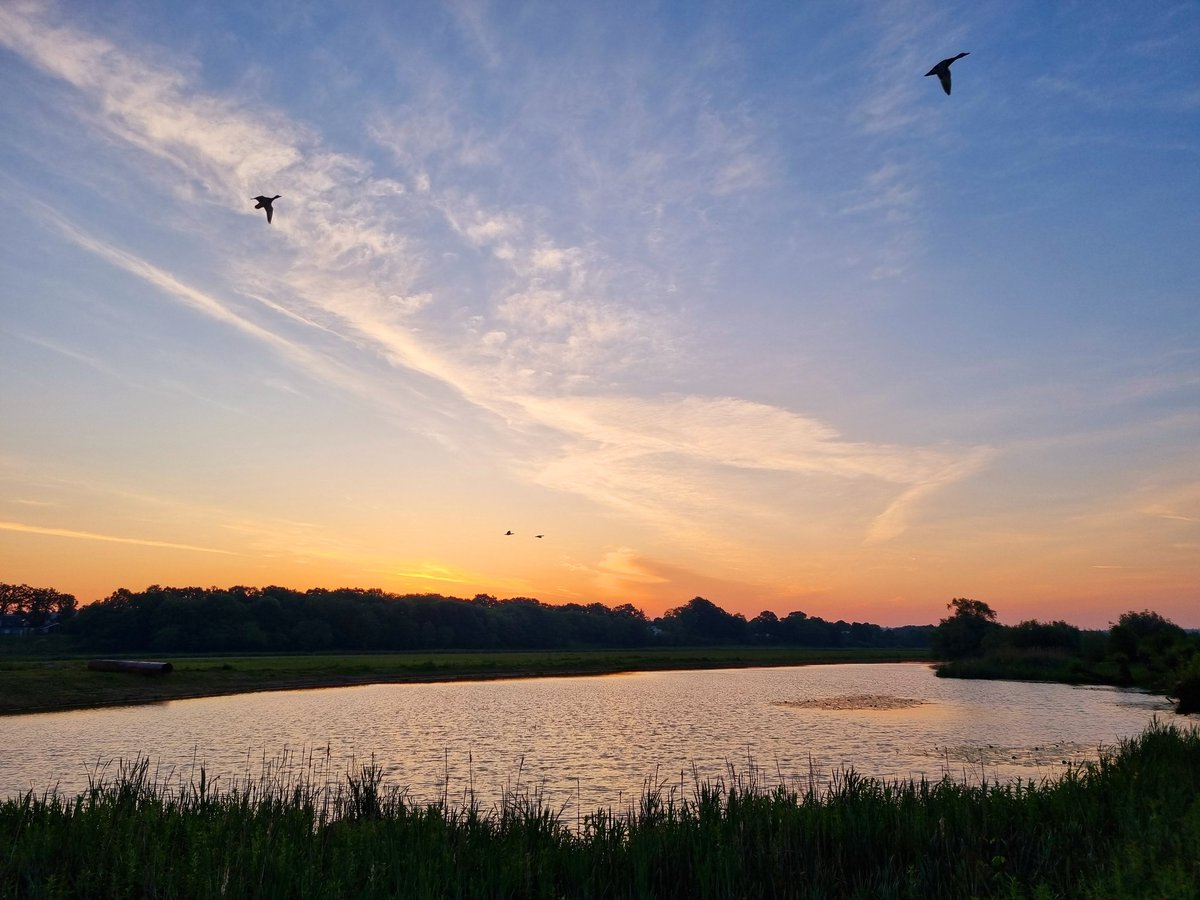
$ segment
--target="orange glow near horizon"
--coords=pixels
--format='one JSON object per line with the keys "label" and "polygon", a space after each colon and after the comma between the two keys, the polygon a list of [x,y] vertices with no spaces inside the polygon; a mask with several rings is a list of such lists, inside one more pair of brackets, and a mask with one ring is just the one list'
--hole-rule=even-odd
{"label": "orange glow near horizon", "polygon": [[590,566],[557,556],[540,562],[512,559],[493,578],[474,570],[428,560],[382,565],[329,557],[300,561],[229,553],[213,554],[148,542],[100,540],[64,529],[7,530],[0,548],[0,561],[8,581],[52,588],[73,594],[82,604],[105,598],[118,588],[140,590],[150,585],[216,587],[277,585],[293,589],[376,588],[395,594],[439,594],[467,599],[482,592],[503,598],[525,596],[549,603],[631,603],[652,618],[699,595],[730,611],[751,618],[766,609],[782,615],[798,610],[830,620],[865,621],[888,626],[937,622],[952,597],[967,596],[989,603],[1007,625],[1027,619],[1062,619],[1084,628],[1104,628],[1125,611],[1150,608],[1188,628],[1200,624],[1187,595],[1187,574],[1097,568],[1083,573],[1071,590],[1051,590],[1035,570],[1018,580],[995,566],[973,585],[962,574],[945,578],[945,570],[895,569],[870,572],[863,567],[840,580],[830,571],[819,585],[801,590],[765,579],[751,583],[731,581],[671,567],[624,552],[610,552]]}

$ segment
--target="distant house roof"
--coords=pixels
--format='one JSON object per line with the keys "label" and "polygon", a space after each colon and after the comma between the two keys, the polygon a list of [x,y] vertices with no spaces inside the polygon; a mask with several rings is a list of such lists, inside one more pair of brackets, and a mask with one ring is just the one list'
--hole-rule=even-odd
{"label": "distant house roof", "polygon": [[13,613],[0,615],[0,635],[14,635],[47,634],[52,630],[60,627],[57,614],[51,614],[46,616],[40,625],[33,625],[27,616],[19,613]]}
{"label": "distant house roof", "polygon": [[23,615],[17,614],[4,614],[0,616],[0,634],[25,633],[29,628],[27,620]]}

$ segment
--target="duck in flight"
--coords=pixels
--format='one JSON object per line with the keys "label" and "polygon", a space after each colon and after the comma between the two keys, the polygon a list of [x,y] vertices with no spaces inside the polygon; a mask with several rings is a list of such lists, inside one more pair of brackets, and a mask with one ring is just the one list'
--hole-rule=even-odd
{"label": "duck in flight", "polygon": [[515,534],[511,530],[507,530],[504,536],[511,536]]}
{"label": "duck in flight", "polygon": [[281,195],[277,195],[270,197],[261,195],[254,198],[257,201],[255,209],[263,209],[265,210],[268,223],[271,223],[273,212],[272,204],[275,199],[279,199]]}
{"label": "duck in flight", "polygon": [[942,60],[926,73],[926,77],[933,75],[937,76],[947,96],[951,94],[951,81],[950,66],[957,60],[970,54],[968,52],[963,52],[953,57]]}
{"label": "duck in flight", "polygon": [[544,534],[536,534],[535,537],[539,539],[544,538]]}

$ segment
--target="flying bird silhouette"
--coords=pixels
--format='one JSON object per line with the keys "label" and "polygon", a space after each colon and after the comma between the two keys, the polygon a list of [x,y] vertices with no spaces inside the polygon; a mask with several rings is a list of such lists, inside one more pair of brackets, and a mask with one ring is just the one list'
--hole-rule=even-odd
{"label": "flying bird silhouette", "polygon": [[951,94],[951,81],[950,66],[957,60],[970,54],[968,52],[962,52],[955,56],[941,61],[932,68],[925,77],[936,74],[947,96]]}
{"label": "flying bird silhouette", "polygon": [[272,222],[273,210],[272,204],[275,199],[279,199],[281,195],[276,195],[273,197],[268,197],[261,195],[254,198],[257,201],[255,209],[265,209],[268,224]]}
{"label": "flying bird silhouette", "polygon": [[539,539],[544,538],[544,534],[536,534],[535,537]]}
{"label": "flying bird silhouette", "polygon": [[515,533],[510,530],[505,531],[505,536],[510,536],[515,535],[513,534]]}

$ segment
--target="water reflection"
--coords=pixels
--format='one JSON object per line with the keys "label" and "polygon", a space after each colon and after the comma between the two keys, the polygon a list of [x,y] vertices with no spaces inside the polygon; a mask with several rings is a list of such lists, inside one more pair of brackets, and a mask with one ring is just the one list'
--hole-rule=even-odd
{"label": "water reflection", "polygon": [[178,701],[157,705],[14,717],[0,720],[0,795],[55,786],[68,794],[86,787],[89,770],[114,760],[148,756],[160,772],[186,778],[199,763],[222,780],[288,771],[338,778],[347,770],[374,759],[390,782],[408,787],[415,800],[462,799],[472,789],[484,805],[496,804],[506,789],[539,789],[554,805],[621,806],[650,783],[690,790],[694,779],[749,772],[752,763],[759,778],[796,785],[846,766],[871,776],[1011,780],[1047,777],[1144,728],[1153,716],[1175,719],[1163,698],[1135,692],[1048,684],[937,679],[925,664],[882,664],[626,674],[600,677],[351,687]]}

